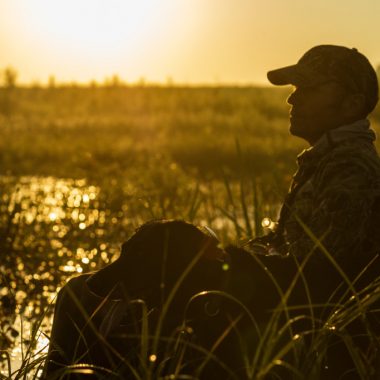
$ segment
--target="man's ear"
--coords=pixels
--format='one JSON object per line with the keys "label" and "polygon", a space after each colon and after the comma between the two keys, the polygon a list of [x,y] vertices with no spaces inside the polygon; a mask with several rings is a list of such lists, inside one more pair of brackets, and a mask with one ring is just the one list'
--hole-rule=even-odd
{"label": "man's ear", "polygon": [[348,95],[345,99],[344,98],[343,107],[347,118],[354,118],[358,116],[361,116],[365,114],[365,110],[366,100],[365,95],[360,93],[357,93]]}

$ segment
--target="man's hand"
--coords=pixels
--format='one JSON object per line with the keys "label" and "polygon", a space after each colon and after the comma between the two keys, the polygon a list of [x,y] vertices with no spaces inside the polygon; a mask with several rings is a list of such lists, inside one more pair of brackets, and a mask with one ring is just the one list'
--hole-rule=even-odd
{"label": "man's hand", "polygon": [[288,252],[288,244],[285,240],[283,235],[272,230],[270,233],[264,236],[255,238],[250,240],[244,244],[244,248],[255,254],[268,255],[278,255],[285,256]]}

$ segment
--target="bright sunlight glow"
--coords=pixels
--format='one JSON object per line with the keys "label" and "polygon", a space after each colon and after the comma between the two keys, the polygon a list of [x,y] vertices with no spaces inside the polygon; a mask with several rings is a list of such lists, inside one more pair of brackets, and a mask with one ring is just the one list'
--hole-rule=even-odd
{"label": "bright sunlight glow", "polygon": [[[158,30],[162,30],[167,20],[163,20],[157,10],[161,8],[159,0],[134,0],[80,1],[76,0],[54,1],[39,0],[31,2],[27,12],[36,29],[40,31],[49,43],[55,43],[67,45],[74,49],[91,51],[94,49],[106,55],[108,51],[122,46],[128,50],[136,49],[139,45],[143,45],[149,41]],[[24,1],[24,5],[29,3]]]}
{"label": "bright sunlight glow", "polygon": [[20,83],[46,82],[51,74],[59,82],[88,82],[93,79],[101,81],[116,74],[126,82],[135,82],[144,77],[147,82],[164,82],[171,77],[175,83],[257,83],[268,84],[265,73],[270,69],[295,62],[308,49],[316,44],[327,43],[357,47],[377,66],[380,62],[380,51],[378,41],[380,25],[376,17],[380,14],[380,1],[370,0],[346,0],[343,8],[340,1],[322,0],[294,0],[287,2],[276,0],[261,1],[257,0],[0,0],[0,69],[10,65],[18,71]]}
{"label": "bright sunlight glow", "polygon": [[[169,62],[173,62],[173,53],[181,55],[181,49],[189,49],[190,41],[197,33],[200,0],[187,1],[181,0],[74,0],[57,1],[43,0],[14,0],[10,3],[5,3],[0,11],[8,14],[2,29],[12,31],[12,35],[2,36],[11,51],[17,50],[28,58],[29,66],[33,67],[38,63],[40,71],[45,71],[46,75],[60,73],[64,73],[64,77],[59,75],[58,80],[75,80],[86,81],[94,78],[103,80],[106,75],[118,74],[124,77],[136,79],[148,73],[149,79],[159,78],[166,69],[170,76]],[[22,70],[22,74],[31,75],[25,69]],[[17,20],[17,25],[12,24]]]}

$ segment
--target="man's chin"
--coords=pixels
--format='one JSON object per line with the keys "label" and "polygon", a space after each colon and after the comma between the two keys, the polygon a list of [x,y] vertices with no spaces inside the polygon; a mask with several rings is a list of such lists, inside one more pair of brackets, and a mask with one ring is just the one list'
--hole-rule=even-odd
{"label": "man's chin", "polygon": [[[307,141],[310,145],[313,145],[313,141],[317,140],[313,134],[309,133],[308,129],[305,128],[305,124],[302,124],[290,123],[289,130],[290,134],[296,137],[298,137],[302,139]],[[318,138],[320,137],[318,134]]]}
{"label": "man's chin", "polygon": [[297,137],[308,140],[307,138],[307,134],[305,134],[304,126],[296,123],[290,123],[289,127],[289,131],[291,135]]}
{"label": "man's chin", "polygon": [[298,137],[300,132],[300,130],[299,126],[295,123],[293,123],[291,122],[289,126],[289,131],[291,135],[296,136]]}

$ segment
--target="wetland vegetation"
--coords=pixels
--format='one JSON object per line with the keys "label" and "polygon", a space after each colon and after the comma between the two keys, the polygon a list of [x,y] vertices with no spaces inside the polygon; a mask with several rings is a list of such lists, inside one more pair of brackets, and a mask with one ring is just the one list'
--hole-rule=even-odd
{"label": "wetland vegetation", "polygon": [[[214,229],[223,243],[233,243],[262,232],[277,216],[279,205],[286,191],[295,168],[295,156],[306,145],[288,135],[286,96],[288,89],[277,89],[246,87],[195,87],[127,86],[114,83],[106,86],[92,86],[4,87],[0,89],[0,230],[1,280],[0,343],[5,377],[10,377],[11,369],[24,364],[24,374],[28,368],[24,360],[28,356],[38,361],[50,327],[51,305],[58,288],[73,274],[100,268],[118,256],[120,245],[138,225],[151,218],[182,218],[200,225],[207,225]],[[380,109],[373,114],[374,127],[379,131]],[[343,312],[337,317],[346,318]],[[273,363],[281,358],[274,356]]]}

